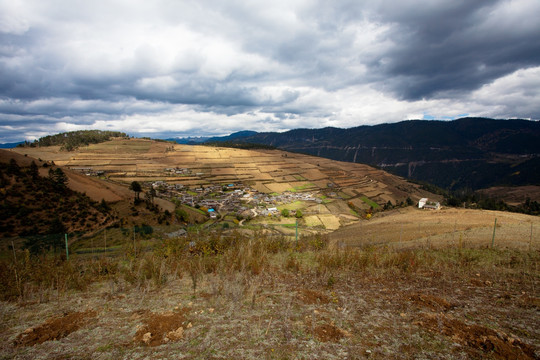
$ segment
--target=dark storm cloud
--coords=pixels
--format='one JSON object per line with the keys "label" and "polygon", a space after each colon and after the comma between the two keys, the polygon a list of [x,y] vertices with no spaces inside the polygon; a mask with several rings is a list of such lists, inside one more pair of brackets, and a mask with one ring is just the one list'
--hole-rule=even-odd
{"label": "dark storm cloud", "polygon": [[524,67],[539,66],[540,60],[540,16],[531,14],[540,12],[539,3],[533,1],[521,3],[506,1],[445,1],[433,6],[419,4],[387,3],[389,11],[380,11],[378,16],[382,21],[398,23],[386,35],[393,40],[394,46],[381,56],[378,62],[370,64],[371,68],[386,79],[387,87],[396,92],[400,97],[410,100],[465,92],[477,89],[494,80]]}
{"label": "dark storm cloud", "polygon": [[448,1],[444,0],[422,1],[281,1],[267,2],[232,0],[227,2],[210,0],[196,2],[160,0],[154,3],[135,0],[127,6],[123,2],[99,0],[84,3],[60,0],[0,2],[0,142],[34,137],[44,133],[86,128],[111,128],[147,134],[163,134],[168,131],[180,134],[222,134],[241,129],[283,130],[295,127],[349,126],[410,118],[454,117],[463,114],[502,117],[511,116],[540,118],[540,95],[537,89],[540,82],[540,3],[536,0]]}

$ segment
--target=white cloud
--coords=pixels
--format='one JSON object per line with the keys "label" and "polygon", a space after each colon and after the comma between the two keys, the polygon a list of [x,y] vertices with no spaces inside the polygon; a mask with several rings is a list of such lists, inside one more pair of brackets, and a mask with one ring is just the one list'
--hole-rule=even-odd
{"label": "white cloud", "polygon": [[539,69],[540,23],[535,15],[540,11],[540,3],[534,0],[478,2],[416,1],[393,2],[345,1],[334,3],[319,1],[289,1],[259,2],[202,0],[197,2],[169,0],[147,1],[98,0],[89,2],[61,0],[0,1],[0,141],[10,141],[60,129],[111,128],[136,134],[176,135],[221,134],[244,129],[271,131],[298,127],[349,126],[399,121],[410,118],[452,118],[464,114],[498,117],[521,117],[540,118]]}

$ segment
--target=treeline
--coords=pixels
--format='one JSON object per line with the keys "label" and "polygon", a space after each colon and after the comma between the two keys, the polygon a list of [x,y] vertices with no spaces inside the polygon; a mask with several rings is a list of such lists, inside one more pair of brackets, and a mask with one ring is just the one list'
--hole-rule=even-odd
{"label": "treeline", "polygon": [[435,185],[423,182],[415,181],[409,181],[414,183],[419,184],[421,189],[440,195],[444,197],[444,205],[452,207],[461,207],[478,209],[515,212],[533,215],[540,215],[540,203],[527,198],[522,204],[516,206],[514,205],[510,205],[503,200],[498,198],[493,198],[479,192],[472,191],[471,189],[464,189],[457,191],[452,191],[443,189]]}
{"label": "treeline", "polygon": [[129,137],[128,135],[122,132],[114,131],[90,130],[83,130],[79,131],[67,132],[54,135],[49,135],[38,139],[33,142],[28,142],[28,141],[18,146],[24,147],[61,146],[61,150],[71,151],[81,146],[86,146],[90,144],[95,144],[107,141],[114,137]]}
{"label": "treeline", "polygon": [[527,198],[522,204],[515,206],[507,204],[504,200],[490,197],[477,193],[467,193],[461,194],[454,193],[445,195],[445,204],[449,206],[458,207],[475,208],[489,210],[507,211],[527,214],[532,215],[540,215],[540,203]]}
{"label": "treeline", "polygon": [[274,146],[262,144],[243,142],[225,141],[221,142],[220,140],[215,142],[206,142],[201,145],[217,147],[222,147],[242,149],[251,150],[260,149],[269,150],[273,150],[278,149]]}

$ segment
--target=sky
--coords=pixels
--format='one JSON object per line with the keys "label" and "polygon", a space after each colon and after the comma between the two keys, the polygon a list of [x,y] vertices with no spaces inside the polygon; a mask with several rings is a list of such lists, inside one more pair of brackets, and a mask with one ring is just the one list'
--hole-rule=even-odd
{"label": "sky", "polygon": [[223,135],[242,130],[283,131],[295,128],[350,127],[394,122],[410,119],[453,119],[466,116],[540,119],[540,0],[341,0],[337,1],[291,0],[258,1],[230,0],[0,0],[0,143],[29,140],[61,132],[88,129],[124,131],[133,136],[148,136],[156,138]]}

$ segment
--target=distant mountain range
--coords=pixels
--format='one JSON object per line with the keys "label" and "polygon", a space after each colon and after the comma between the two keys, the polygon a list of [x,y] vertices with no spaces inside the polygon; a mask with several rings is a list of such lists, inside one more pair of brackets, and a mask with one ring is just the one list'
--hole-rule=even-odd
{"label": "distant mountain range", "polygon": [[8,149],[13,148],[21,144],[24,144],[24,141],[20,141],[22,142],[6,143],[4,143],[0,144],[0,149]]}
{"label": "distant mountain range", "polygon": [[177,138],[173,138],[163,139],[169,141],[173,141],[179,144],[199,144],[204,143],[223,142],[234,141],[251,136],[258,134],[257,132],[253,131],[244,130],[244,131],[237,132],[226,136],[210,137],[195,137]]}
{"label": "distant mountain range", "polygon": [[206,142],[243,142],[270,145],[284,150],[309,154],[336,160],[373,165],[409,179],[428,182],[449,190],[469,189],[474,190],[495,186],[540,185],[540,122],[527,120],[499,120],[484,118],[464,118],[452,121],[433,121],[415,120],[370,126],[362,126],[346,129],[329,127],[320,129],[297,129],[281,133],[269,132],[264,133],[240,132],[224,137],[211,138]]}

